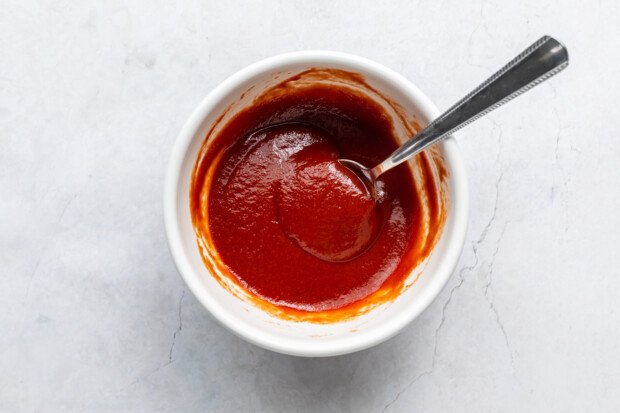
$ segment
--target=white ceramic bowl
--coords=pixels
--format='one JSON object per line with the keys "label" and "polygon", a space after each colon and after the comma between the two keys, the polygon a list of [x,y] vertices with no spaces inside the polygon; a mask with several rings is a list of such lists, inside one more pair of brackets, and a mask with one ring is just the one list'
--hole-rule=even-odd
{"label": "white ceramic bowl", "polygon": [[450,204],[447,219],[441,237],[423,268],[417,268],[422,273],[415,284],[401,293],[397,299],[349,321],[330,324],[316,324],[278,319],[234,296],[222,287],[207,270],[200,255],[192,226],[189,207],[189,191],[191,174],[197,154],[209,128],[225,108],[239,100],[241,95],[253,86],[254,93],[260,92],[275,73],[294,74],[313,67],[341,69],[362,74],[370,85],[398,103],[423,126],[440,114],[437,109],[419,89],[401,75],[372,61],[348,54],[322,51],[306,51],[278,55],[250,65],[228,78],[213,90],[194,111],[182,129],[174,146],[168,168],[164,194],[164,216],[169,246],[177,266],[188,287],[205,308],[221,323],[243,338],[259,346],[282,353],[303,356],[333,356],[365,349],[390,338],[418,316],[438,296],[454,269],[464,244],[468,215],[468,193],[464,165],[455,141],[450,138],[439,144],[449,173],[448,186]]}

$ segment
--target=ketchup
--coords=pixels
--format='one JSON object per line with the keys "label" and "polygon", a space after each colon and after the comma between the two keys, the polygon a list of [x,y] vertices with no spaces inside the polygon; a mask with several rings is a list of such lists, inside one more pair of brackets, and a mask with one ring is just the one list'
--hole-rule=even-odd
{"label": "ketchup", "polygon": [[331,77],[357,83],[370,89],[359,75],[346,72],[315,69],[286,80],[264,93],[231,119],[214,136],[208,135],[195,166],[190,191],[190,205],[193,223],[205,262],[247,292],[256,302],[282,316],[313,321],[337,321],[362,312],[368,307],[396,297],[414,267],[428,256],[442,228],[445,212],[437,201],[440,197],[431,167],[433,160],[426,155],[419,157],[422,180],[416,184],[408,167],[403,164],[380,178],[380,198],[374,199],[359,177],[338,162],[340,158],[351,159],[372,167],[398,147],[392,121],[382,106],[367,95],[338,82],[308,82],[306,77],[323,73],[322,79]]}

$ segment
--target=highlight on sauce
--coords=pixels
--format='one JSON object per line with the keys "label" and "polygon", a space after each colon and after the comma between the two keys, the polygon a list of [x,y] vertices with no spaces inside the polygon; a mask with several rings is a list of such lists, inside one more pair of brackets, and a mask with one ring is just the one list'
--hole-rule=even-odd
{"label": "highlight on sauce", "polygon": [[368,85],[361,75],[334,69],[313,69],[293,76],[266,90],[226,122],[220,119],[207,135],[195,164],[190,189],[190,206],[192,221],[203,260],[214,277],[232,293],[281,318],[314,322],[335,322],[349,319],[396,298],[403,289],[414,268],[428,258],[443,229],[447,208],[446,173],[441,155],[433,148],[414,158],[412,170],[406,163],[380,177],[380,196],[374,200],[360,179],[337,161],[341,157],[374,166],[399,146],[397,136],[412,136],[418,127],[399,106]]}

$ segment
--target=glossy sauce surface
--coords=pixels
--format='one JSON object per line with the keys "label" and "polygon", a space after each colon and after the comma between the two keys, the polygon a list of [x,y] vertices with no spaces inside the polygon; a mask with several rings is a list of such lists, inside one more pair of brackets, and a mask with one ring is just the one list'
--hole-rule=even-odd
{"label": "glossy sauce surface", "polygon": [[[375,202],[358,177],[338,162],[338,158],[348,158],[370,166],[378,163],[397,147],[392,121],[381,106],[362,93],[336,83],[304,82],[302,74],[282,82],[265,93],[227,122],[203,149],[196,163],[191,188],[190,201],[193,223],[206,264],[217,269],[261,303],[283,316],[313,321],[344,318],[361,312],[373,300],[381,303],[399,292],[412,269],[429,254],[443,223],[439,204],[424,205],[410,170],[404,166],[385,174],[380,181],[380,198]],[[429,158],[423,157],[419,161],[426,198],[437,195]],[[330,71],[329,76],[351,76],[354,81],[363,83],[362,79],[346,72]]]}

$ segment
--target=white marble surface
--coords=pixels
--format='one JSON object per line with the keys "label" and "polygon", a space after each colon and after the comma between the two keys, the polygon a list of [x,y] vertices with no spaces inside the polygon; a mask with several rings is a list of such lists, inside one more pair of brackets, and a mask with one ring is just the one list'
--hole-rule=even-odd
{"label": "white marble surface", "polygon": [[[618,411],[620,407],[620,218],[619,130],[620,8],[615,0],[554,2],[537,0],[517,1],[291,1],[271,2],[189,1],[175,5],[164,1],[0,1],[0,411],[370,411]],[[249,63],[280,52],[313,48],[345,51],[372,58],[406,75],[443,109],[542,34],[557,35],[571,51],[571,66],[562,74],[457,135],[468,166],[471,189],[470,227],[463,255],[447,287],[425,313],[397,337],[371,350],[331,359],[304,359],[275,354],[243,342],[216,323],[185,288],[167,250],[162,219],[162,186],[167,159],[176,134],[195,105],[221,80]]]}

